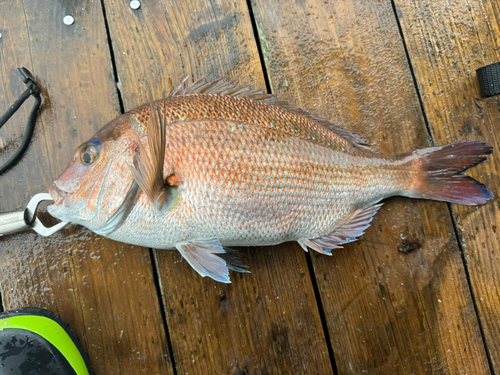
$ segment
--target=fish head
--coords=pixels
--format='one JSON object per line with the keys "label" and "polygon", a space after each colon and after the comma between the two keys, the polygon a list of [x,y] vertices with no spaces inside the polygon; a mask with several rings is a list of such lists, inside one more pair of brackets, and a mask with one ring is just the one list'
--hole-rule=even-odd
{"label": "fish head", "polygon": [[130,125],[130,119],[128,115],[124,115],[106,125],[89,140],[77,148],[69,165],[65,170],[53,183],[49,190],[54,203],[48,207],[49,213],[60,220],[82,225],[95,231],[104,226],[108,220],[121,205],[134,180],[130,168],[136,155],[138,134]]}

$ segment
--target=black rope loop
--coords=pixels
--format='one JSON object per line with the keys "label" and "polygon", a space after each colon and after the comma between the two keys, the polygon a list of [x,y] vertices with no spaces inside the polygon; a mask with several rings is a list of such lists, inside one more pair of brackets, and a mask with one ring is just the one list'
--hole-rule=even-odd
{"label": "black rope loop", "polygon": [[35,102],[30,113],[25,133],[21,144],[15,153],[5,164],[0,167],[0,175],[1,175],[14,166],[22,157],[26,151],[33,136],[38,112],[41,104],[40,88],[37,86],[36,81],[32,74],[25,67],[17,69],[16,73],[28,87],[16,100],[11,107],[7,110],[5,114],[0,117],[0,129],[31,95],[35,98]]}

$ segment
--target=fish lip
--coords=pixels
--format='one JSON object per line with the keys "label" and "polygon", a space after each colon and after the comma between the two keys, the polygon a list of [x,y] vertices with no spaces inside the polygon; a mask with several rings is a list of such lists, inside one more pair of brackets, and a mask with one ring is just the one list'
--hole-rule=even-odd
{"label": "fish lip", "polygon": [[54,201],[54,205],[61,205],[65,198],[68,196],[69,192],[66,191],[61,189],[54,183],[49,189],[49,193]]}

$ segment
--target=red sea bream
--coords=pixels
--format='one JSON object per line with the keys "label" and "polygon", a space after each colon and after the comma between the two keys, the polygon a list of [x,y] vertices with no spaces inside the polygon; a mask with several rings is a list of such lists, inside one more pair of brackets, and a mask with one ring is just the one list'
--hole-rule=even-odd
{"label": "red sea bream", "polygon": [[69,166],[50,188],[54,203],[48,211],[59,219],[82,225],[97,233],[118,241],[160,249],[177,249],[199,274],[223,282],[230,282],[228,269],[246,272],[245,266],[226,247],[272,245],[296,240],[305,250],[309,248],[327,255],[334,249],[359,237],[370,224],[383,199],[397,195],[438,200],[469,205],[483,204],[493,196],[488,189],[462,172],[486,159],[492,147],[477,141],[467,141],[390,156],[381,155],[371,150],[368,141],[346,129],[301,110],[260,91],[221,79],[208,83],[199,80],[189,87],[184,83],[166,98],[137,108],[112,121],[77,149]]}

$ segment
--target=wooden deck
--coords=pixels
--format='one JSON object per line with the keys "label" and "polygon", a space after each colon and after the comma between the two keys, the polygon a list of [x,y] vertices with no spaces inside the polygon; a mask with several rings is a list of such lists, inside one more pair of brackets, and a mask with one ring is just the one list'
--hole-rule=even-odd
{"label": "wooden deck", "polygon": [[[500,4],[495,1],[469,0],[300,0],[230,0],[141,0],[141,9],[132,11],[127,0],[50,1],[46,0],[0,0],[0,112],[4,112],[24,89],[14,70],[23,65],[33,72],[43,88],[44,103],[32,145],[22,162],[0,178],[0,212],[22,208],[33,194],[45,191],[66,166],[75,148],[113,118],[145,102],[143,80],[169,88],[187,74],[195,79],[207,73],[270,89],[277,96],[353,130],[372,141],[379,152],[390,154],[467,139],[482,139],[494,147],[493,156],[469,172],[489,187],[496,197],[481,208],[399,198],[388,199],[363,239],[335,252],[332,257],[305,253],[296,243],[247,250],[251,274],[232,274],[233,284],[225,285],[198,276],[176,251],[160,251],[130,246],[104,239],[80,227],[70,227],[47,239],[28,232],[0,239],[0,275],[3,310],[29,305],[48,308],[61,315],[79,335],[97,374],[430,374],[500,374],[500,204],[498,198],[500,159],[500,98],[480,99],[475,69],[500,60]],[[29,109],[24,107],[0,132],[0,163],[8,159],[21,139]],[[64,15],[72,15],[76,23],[67,27],[63,22]]]}

